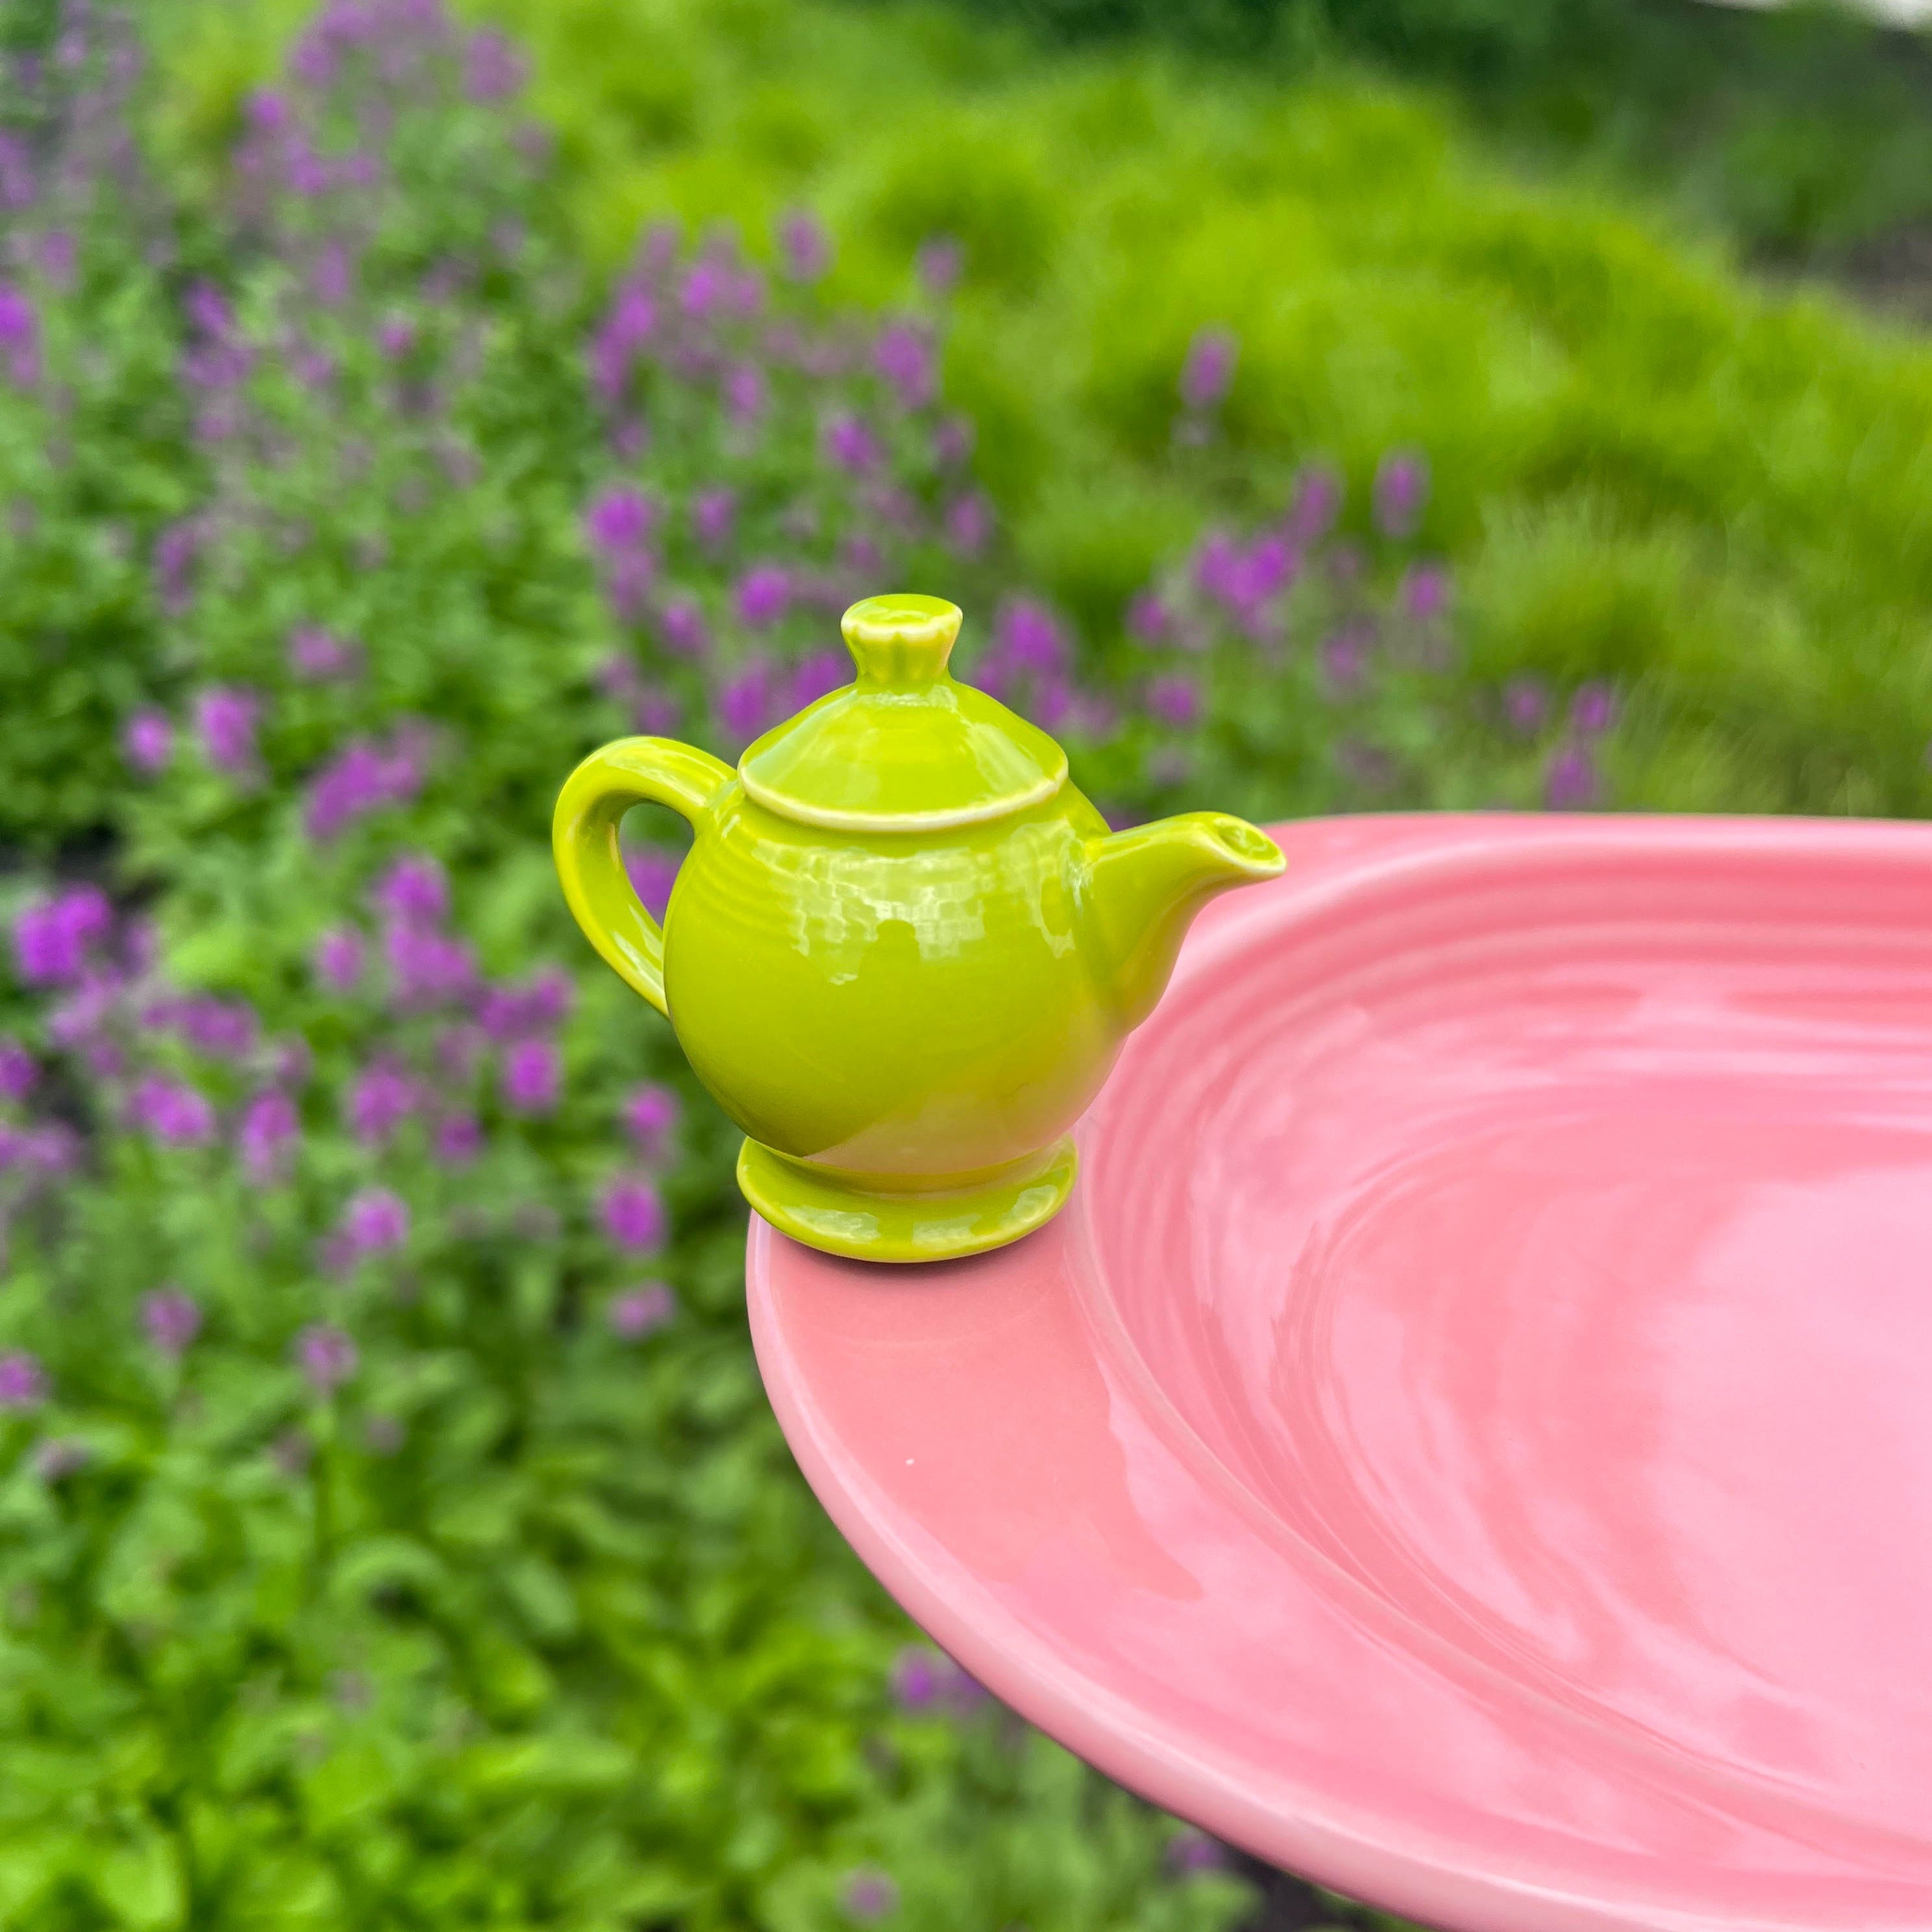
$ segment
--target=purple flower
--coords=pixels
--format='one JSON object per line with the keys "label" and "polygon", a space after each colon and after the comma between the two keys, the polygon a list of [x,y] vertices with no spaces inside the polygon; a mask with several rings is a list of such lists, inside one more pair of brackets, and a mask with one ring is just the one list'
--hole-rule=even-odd
{"label": "purple flower", "polygon": [[269,1077],[285,1087],[298,1088],[307,1081],[312,1067],[312,1054],[307,1040],[300,1035],[286,1036],[271,1043]]}
{"label": "purple flower", "polygon": [[937,236],[928,238],[920,245],[915,260],[916,273],[921,285],[931,300],[942,301],[958,284],[963,270],[964,256],[962,244],[952,236]]}
{"label": "purple flower", "polygon": [[768,398],[767,386],[762,370],[752,363],[741,362],[733,364],[724,376],[722,393],[728,414],[734,423],[745,426],[755,422],[764,412]]}
{"label": "purple flower", "polygon": [[1184,674],[1169,674],[1151,679],[1147,689],[1148,711],[1156,721],[1172,728],[1185,730],[1196,723],[1201,712],[1201,696],[1196,680]]}
{"label": "purple flower", "polygon": [[1406,573],[1397,592],[1399,604],[1404,614],[1416,622],[1427,622],[1440,616],[1448,608],[1450,588],[1450,573],[1444,566],[1435,563],[1418,563]]}
{"label": "purple flower", "polygon": [[544,1115],[554,1111],[559,1100],[561,1079],[561,1060],[554,1046],[547,1040],[524,1039],[514,1043],[504,1055],[500,1087],[505,1106],[511,1112],[528,1116]]}
{"label": "purple flower", "polygon": [[333,991],[341,994],[350,991],[360,978],[363,969],[364,950],[362,937],[352,928],[335,928],[325,933],[317,944],[314,962],[318,976]]}
{"label": "purple flower", "polygon": [[131,714],[124,728],[122,735],[123,753],[130,768],[144,776],[153,776],[165,769],[170,760],[172,746],[172,727],[166,715],[156,710],[144,709]]}
{"label": "purple flower", "polygon": [[256,694],[242,688],[216,686],[202,692],[195,702],[196,724],[204,757],[213,768],[234,776],[251,772],[256,760],[256,729],[260,706]]}
{"label": "purple flower", "polygon": [[188,1083],[152,1074],[138,1084],[129,1100],[130,1120],[163,1144],[172,1146],[205,1145],[214,1138],[217,1124],[213,1107],[204,1095]]}
{"label": "purple flower", "polygon": [[[20,210],[31,206],[35,197],[35,184],[27,145],[17,134],[0,130],[0,209]],[[16,72],[20,86],[27,86],[25,70],[34,56],[18,56]]]}
{"label": "purple flower", "polygon": [[832,254],[832,244],[825,228],[810,211],[799,208],[789,213],[779,224],[778,240],[784,272],[790,280],[808,285],[823,278],[830,268]]}
{"label": "purple flower", "polygon": [[426,776],[427,739],[420,730],[412,733],[400,728],[386,745],[361,737],[352,740],[311,781],[304,800],[304,823],[308,836],[320,842],[332,839],[358,819],[376,810],[410,803],[419,793]]}
{"label": "purple flower", "polygon": [[971,454],[975,438],[974,427],[969,419],[958,416],[949,416],[935,425],[932,436],[934,460],[943,467],[954,468],[963,464]]}
{"label": "purple flower", "polygon": [[946,540],[959,555],[969,558],[976,556],[983,549],[992,535],[993,520],[991,508],[982,493],[970,490],[954,499],[947,506],[944,519]]}
{"label": "purple flower", "polygon": [[1550,810],[1574,810],[1586,808],[1597,802],[1600,789],[1598,775],[1590,749],[1586,745],[1572,743],[1560,746],[1551,759],[1545,775],[1545,802]]}
{"label": "purple flower", "polygon": [[326,1396],[355,1374],[358,1364],[358,1353],[352,1340],[340,1329],[328,1324],[317,1324],[304,1328],[296,1338],[293,1351],[296,1364],[317,1395]]}
{"label": "purple flower", "polygon": [[7,284],[0,283],[0,358],[4,358],[10,379],[18,387],[30,387],[38,382],[40,372],[38,316],[30,298],[25,292]]}
{"label": "purple flower", "polygon": [[1548,691],[1539,679],[1526,676],[1510,680],[1504,688],[1503,700],[1505,716],[1510,727],[1523,736],[1533,736],[1544,728],[1550,712]]}
{"label": "purple flower", "polygon": [[1298,481],[1295,494],[1284,524],[1285,532],[1292,542],[1304,548],[1316,543],[1330,531],[1342,506],[1342,490],[1340,478],[1332,470],[1317,466],[1304,472]]}
{"label": "purple flower", "polygon": [[189,284],[183,302],[189,320],[198,332],[218,340],[226,338],[232,327],[234,314],[226,297],[215,285],[204,279],[198,279]]}
{"label": "purple flower", "polygon": [[604,592],[616,614],[626,622],[638,622],[656,575],[656,561],[650,552],[642,548],[619,552],[607,558],[602,573]]}
{"label": "purple flower", "polygon": [[677,856],[659,848],[646,846],[632,849],[624,855],[628,878],[640,902],[653,918],[662,922],[665,914],[681,861]]}
{"label": "purple flower", "polygon": [[1289,581],[1298,566],[1298,556],[1283,538],[1264,538],[1246,548],[1222,532],[1211,532],[1203,539],[1195,556],[1193,569],[1197,587],[1252,628],[1258,619],[1261,608]]}
{"label": "purple flower", "polygon": [[790,705],[793,710],[800,710],[851,681],[850,659],[841,653],[827,650],[810,652],[795,667],[792,680]]}
{"label": "purple flower", "polygon": [[416,340],[418,332],[415,322],[406,316],[391,316],[382,320],[377,326],[376,334],[377,345],[382,355],[392,360],[398,360],[407,354]]}
{"label": "purple flower", "polygon": [[1186,1828],[1169,1841],[1166,1850],[1166,1859],[1170,1870],[1180,1876],[1220,1868],[1226,1864],[1226,1849],[1216,1840],[1197,1829]]}
{"label": "purple flower", "polygon": [[890,1875],[875,1868],[864,1868],[850,1874],[842,1888],[842,1901],[848,1916],[863,1925],[878,1922],[896,1912],[899,1902],[899,1888]]}
{"label": "purple flower", "polygon": [[211,996],[197,995],[182,1001],[174,1016],[174,1022],[184,1040],[198,1052],[220,1057],[240,1058],[251,1052],[259,1036],[260,1021],[254,1007],[246,1000],[224,1001]]}
{"label": "purple flower", "polygon": [[736,494],[730,488],[719,487],[701,491],[692,500],[692,522],[697,542],[710,550],[721,548],[730,538],[736,508]]}
{"label": "purple flower", "polygon": [[1069,656],[1066,641],[1058,622],[1044,607],[1028,598],[1010,598],[999,610],[994,625],[994,650],[1005,665],[1029,676],[1060,676],[1068,669]]}
{"label": "purple flower", "polygon": [[568,976],[558,969],[545,969],[521,986],[505,986],[487,988],[478,1004],[478,1018],[484,1033],[494,1041],[510,1041],[556,1027],[568,1014],[574,988]]}
{"label": "purple flower", "polygon": [[1238,338],[1225,326],[1211,324],[1198,329],[1190,343],[1178,384],[1181,400],[1189,410],[1204,413],[1223,400],[1231,387],[1239,350]]}
{"label": "purple flower", "polygon": [[952,1666],[950,1660],[928,1645],[914,1644],[902,1648],[894,1660],[890,1676],[894,1697],[902,1709],[915,1715],[930,1711],[941,1700]]}
{"label": "purple flower", "polygon": [[657,327],[657,304],[648,288],[634,280],[620,285],[610,310],[592,340],[590,356],[592,385],[607,402],[614,403],[622,396],[636,352],[649,343]]}
{"label": "purple flower", "polygon": [[1397,451],[1386,454],[1378,466],[1374,485],[1375,518],[1378,526],[1385,536],[1396,538],[1412,534],[1418,522],[1428,495],[1430,475],[1426,460],[1418,452]]}
{"label": "purple flower", "polygon": [[80,1142],[71,1130],[56,1123],[21,1131],[0,1123],[0,1172],[21,1168],[40,1180],[70,1172],[78,1160]]}
{"label": "purple flower", "polygon": [[662,1158],[667,1139],[676,1125],[681,1112],[678,1098],[672,1089],[657,1083],[648,1083],[633,1090],[621,1106],[620,1118],[641,1154],[650,1160]]}
{"label": "purple flower", "polygon": [[0,1410],[20,1411],[38,1407],[46,1401],[48,1390],[46,1375],[37,1357],[24,1351],[10,1351],[0,1354]]}
{"label": "purple flower", "polygon": [[34,1056],[16,1041],[0,1037],[0,1099],[16,1102],[25,1099],[38,1080],[38,1068]]}
{"label": "purple flower", "polygon": [[1141,643],[1150,645],[1160,644],[1168,638],[1172,626],[1172,614],[1159,594],[1149,591],[1138,594],[1128,605],[1124,624],[1129,634]]}
{"label": "purple flower", "polygon": [[161,1354],[177,1358],[190,1346],[200,1333],[203,1321],[202,1310],[194,1300],[176,1288],[161,1288],[143,1297],[140,1306],[142,1323],[150,1344]]}
{"label": "purple flower", "polygon": [[436,1066],[447,1082],[459,1085],[470,1081],[485,1049],[485,1036],[481,1028],[460,1023],[442,1029],[436,1037],[433,1048]]}
{"label": "purple flower", "polygon": [[1349,695],[1360,688],[1366,674],[1371,634],[1366,624],[1358,622],[1346,624],[1324,641],[1321,652],[1322,669],[1331,689],[1338,696]]}
{"label": "purple flower", "polygon": [[603,695],[622,704],[634,703],[642,688],[636,664],[627,653],[620,650],[603,657],[592,675],[594,682]]}
{"label": "purple flower", "polygon": [[40,269],[51,284],[64,292],[73,288],[77,268],[77,248],[73,233],[64,229],[50,230],[42,236],[40,249]]}
{"label": "purple flower", "polygon": [[188,577],[200,541],[197,526],[190,520],[170,525],[157,538],[153,560],[158,598],[165,613],[177,616],[187,608],[192,598]]}
{"label": "purple flower", "polygon": [[432,857],[411,854],[400,857],[388,868],[371,890],[371,902],[375,909],[392,919],[414,925],[434,925],[446,917],[450,908],[447,880],[441,866]]}
{"label": "purple flower", "polygon": [[606,1189],[599,1208],[606,1235],[618,1246],[632,1251],[650,1251],[661,1246],[667,1231],[666,1216],[656,1189],[647,1179],[620,1178]]}
{"label": "purple flower", "polygon": [[864,421],[850,412],[839,412],[827,422],[824,435],[824,452],[828,460],[839,467],[854,474],[862,474],[876,465],[882,454],[877,441]]}
{"label": "purple flower", "polygon": [[316,255],[310,281],[316,301],[325,307],[338,307],[347,300],[353,286],[356,261],[348,245],[338,238],[326,242]]}
{"label": "purple flower", "polygon": [[291,669],[297,676],[310,682],[326,681],[351,676],[360,668],[362,656],[362,645],[353,639],[338,638],[320,625],[304,624],[293,627],[287,640],[287,658]]}
{"label": "purple flower", "polygon": [[674,734],[682,717],[682,706],[676,695],[653,687],[641,692],[633,708],[633,719],[636,730],[644,735],[663,736]]}
{"label": "purple flower", "polygon": [[718,694],[717,710],[720,722],[730,736],[742,742],[756,736],[765,725],[772,710],[773,692],[769,666],[754,660],[723,686]]}
{"label": "purple flower", "polygon": [[608,1317],[611,1330],[621,1340],[630,1342],[639,1340],[668,1324],[676,1312],[675,1297],[669,1287],[659,1281],[645,1283],[615,1298],[609,1306]]}
{"label": "purple flower", "polygon": [[404,1010],[420,1010],[461,1000],[470,994],[478,979],[476,962],[469,947],[457,940],[399,920],[388,926],[384,935],[385,950],[395,1004]]}
{"label": "purple flower", "polygon": [[512,98],[522,88],[526,75],[522,57],[514,44],[497,30],[483,28],[470,34],[464,42],[464,90],[472,101],[484,105]]}
{"label": "purple flower", "polygon": [[387,1143],[397,1126],[416,1109],[420,1097],[416,1082],[394,1060],[382,1060],[367,1068],[356,1080],[350,1090],[346,1111],[351,1130],[356,1138],[365,1146],[380,1148]]}
{"label": "purple flower", "polygon": [[888,322],[881,328],[874,346],[874,358],[876,368],[894,392],[902,406],[908,410],[922,409],[932,400],[937,388],[935,358],[932,343],[924,332],[915,325],[902,322]]}
{"label": "purple flower", "polygon": [[57,985],[72,982],[80,976],[88,947],[106,935],[112,926],[112,910],[104,895],[95,887],[71,888],[52,899],[28,906],[16,916],[14,933],[18,976],[28,985]]}
{"label": "purple flower", "polygon": [[465,1112],[449,1114],[437,1124],[434,1138],[435,1158],[446,1166],[461,1165],[473,1158],[482,1147],[483,1137],[481,1126],[473,1115]]}
{"label": "purple flower", "polygon": [[592,499],[585,514],[584,525],[586,537],[593,548],[608,555],[634,548],[646,540],[656,522],[656,509],[650,499],[634,487],[622,484],[610,486]]}
{"label": "purple flower", "polygon": [[1570,715],[1573,728],[1579,736],[1586,739],[1600,736],[1610,730],[1616,719],[1616,696],[1610,686],[1598,682],[1580,686],[1573,698]]}
{"label": "purple flower", "polygon": [[675,654],[687,657],[701,657],[710,647],[710,632],[702,610],[694,600],[679,599],[667,603],[659,612],[659,626],[664,646]]}
{"label": "purple flower", "polygon": [[398,1247],[407,1240],[411,1218],[406,1204],[394,1192],[378,1186],[359,1190],[348,1202],[342,1220],[340,1234],[344,1245],[351,1256],[370,1255]]}
{"label": "purple flower", "polygon": [[792,580],[785,570],[776,564],[762,563],[752,566],[739,581],[734,596],[739,619],[750,628],[763,629],[780,620],[788,610],[793,594]]}
{"label": "purple flower", "polygon": [[286,1154],[299,1135],[299,1119],[292,1101],[279,1090],[269,1089],[254,1095],[244,1110],[238,1134],[238,1144],[244,1165],[250,1177],[259,1184],[266,1184],[278,1177],[284,1166]]}

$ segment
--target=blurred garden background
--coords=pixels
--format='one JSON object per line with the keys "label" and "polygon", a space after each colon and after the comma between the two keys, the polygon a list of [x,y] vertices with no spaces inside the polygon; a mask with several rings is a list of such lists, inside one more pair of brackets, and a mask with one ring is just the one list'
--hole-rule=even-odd
{"label": "blurred garden background", "polygon": [[[803,1489],[763,1400],[745,1330],[734,1140],[659,1025],[576,938],[549,867],[550,803],[583,752],[629,730],[684,734],[724,755],[842,677],[836,616],[860,594],[913,587],[965,607],[959,668],[1065,739],[1079,781],[1117,822],[1207,803],[1259,818],[1416,806],[1924,814],[1932,796],[1932,48],[1844,14],[1732,12],[1678,0],[693,0],[10,1],[0,15],[0,1928],[761,1932],[1211,1932],[1395,1923],[1257,1868],[1108,1786],[988,1700],[883,1598]],[[631,855],[640,893],[662,906],[677,866],[676,829],[643,814]]]}

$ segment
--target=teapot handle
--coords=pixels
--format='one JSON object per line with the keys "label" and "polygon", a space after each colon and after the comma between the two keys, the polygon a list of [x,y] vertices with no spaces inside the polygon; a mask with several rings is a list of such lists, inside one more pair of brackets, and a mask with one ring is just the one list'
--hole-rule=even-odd
{"label": "teapot handle", "polygon": [[619,842],[619,825],[627,812],[640,802],[667,805],[699,826],[723,786],[736,776],[733,769],[700,749],[667,739],[640,736],[614,741],[590,755],[572,772],[560,796],[553,818],[553,851],[566,901],[578,925],[602,956],[626,982],[668,1018],[663,979],[663,932],[638,898],[623,865]]}

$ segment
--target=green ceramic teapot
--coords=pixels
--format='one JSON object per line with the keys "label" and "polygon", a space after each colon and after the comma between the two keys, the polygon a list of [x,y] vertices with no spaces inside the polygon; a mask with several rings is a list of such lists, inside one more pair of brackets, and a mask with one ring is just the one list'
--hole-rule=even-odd
{"label": "green ceramic teapot", "polygon": [[[553,821],[555,857],[571,911],[605,961],[670,1021],[698,1076],[746,1136],[737,1174],[747,1199],[773,1226],[815,1248],[872,1260],[908,1262],[962,1256],[1008,1244],[1048,1220],[1068,1198],[1076,1168],[1070,1129],[1101,1088],[1126,1035],[1154,1008],[1192,918],[1212,896],[1280,873],[1283,856],[1262,832],[1229,815],[1196,812],[1114,833],[1068,778],[1065,753],[1046,734],[946,672],[962,612],[936,598],[894,595],[862,601],[842,620],[858,676],[750,745],[734,770],[698,748],[652,736],[618,740],[586,758],[564,784]],[[680,812],[695,833],[659,928],[630,886],[619,850],[619,824],[631,807],[649,800]]]}

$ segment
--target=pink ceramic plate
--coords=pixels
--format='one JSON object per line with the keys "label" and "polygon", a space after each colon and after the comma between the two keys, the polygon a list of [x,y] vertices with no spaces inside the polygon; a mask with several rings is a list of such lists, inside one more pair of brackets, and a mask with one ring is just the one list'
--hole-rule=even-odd
{"label": "pink ceramic plate", "polygon": [[1850,822],[1491,818],[1347,820],[1280,827],[1288,875],[1213,908],[1083,1129],[1084,1177],[1069,1210],[1040,1235],[979,1260],[902,1271],[829,1260],[753,1226],[750,1310],[766,1383],[801,1466],[842,1528],[918,1622],[1010,1703],[1120,1780],[1264,1857],[1404,1913],[1463,1932],[1607,1928],[1932,1928],[1932,828]]}

